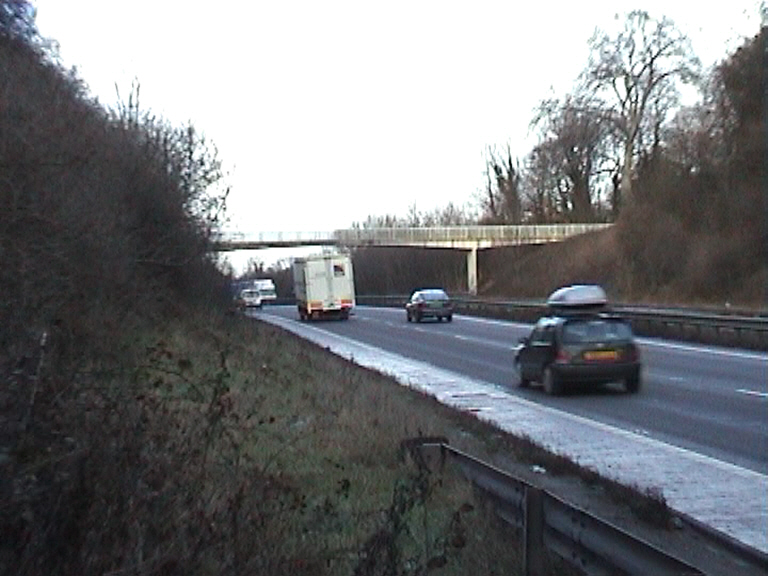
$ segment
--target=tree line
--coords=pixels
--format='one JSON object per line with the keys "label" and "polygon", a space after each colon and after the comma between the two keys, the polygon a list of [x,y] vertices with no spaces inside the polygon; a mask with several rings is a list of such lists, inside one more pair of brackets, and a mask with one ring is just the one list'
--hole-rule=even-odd
{"label": "tree line", "polygon": [[[760,107],[759,76],[751,77],[752,86],[735,86],[729,77],[743,64],[739,55],[758,39],[748,40],[742,50],[705,72],[688,39],[668,17],[655,18],[645,11],[635,10],[626,15],[622,28],[614,33],[597,30],[589,41],[589,60],[568,95],[542,99],[529,122],[539,141],[522,160],[512,156],[511,147],[488,146],[485,152],[485,181],[471,205],[462,208],[451,204],[423,214],[411,207],[405,216],[371,216],[354,226],[367,227],[491,224],[532,224],[615,221],[635,197],[654,193],[640,182],[652,178],[650,173],[663,165],[677,173],[679,186],[696,189],[702,173],[716,172],[722,169],[723,151],[733,146],[731,126],[740,119],[734,107],[745,98],[757,98],[751,105]],[[681,86],[697,87],[702,97],[698,104],[681,106]],[[721,188],[719,194],[732,195],[734,190]],[[692,156],[695,149],[706,141],[708,150],[700,149]]]}
{"label": "tree line", "polygon": [[223,221],[228,189],[216,148],[190,123],[177,127],[140,106],[140,86],[136,82],[118,105],[107,109],[89,94],[86,84],[61,64],[55,44],[40,37],[35,24],[35,11],[29,2],[4,0],[0,4],[0,139],[0,335],[3,352],[23,341],[23,334],[56,325],[60,337],[75,340],[86,338],[97,344],[112,340],[121,322],[138,315],[160,316],[183,301],[218,298],[225,281],[209,251],[209,236]]}
{"label": "tree line", "polygon": [[[147,370],[161,358],[180,371],[158,335],[164,327],[203,310],[224,311],[229,302],[228,283],[211,254],[209,238],[222,221],[228,190],[216,149],[191,123],[175,126],[141,106],[138,82],[115,108],[106,108],[93,98],[75,72],[62,66],[55,44],[39,36],[31,3],[20,0],[0,0],[0,383],[0,574],[165,573],[182,573],[152,563],[160,550],[173,548],[158,534],[175,519],[172,501],[188,481],[182,470],[191,465],[183,448],[168,441],[166,434],[184,421],[169,415],[166,404],[156,403],[159,380],[152,380]],[[159,508],[143,496],[142,486],[166,465],[170,498]],[[186,421],[185,436],[192,434],[203,417]],[[134,565],[129,547],[149,561]],[[135,547],[129,545],[135,526],[141,534]],[[186,493],[199,495],[198,483]]]}
{"label": "tree line", "polygon": [[[522,161],[512,156],[511,147],[486,149],[485,186],[476,197],[476,205],[458,209],[453,205],[424,214],[411,208],[406,216],[368,217],[359,227],[616,222],[610,237],[596,242],[604,253],[591,255],[580,248],[577,262],[547,251],[546,268],[532,278],[530,261],[525,268],[515,268],[518,257],[492,254],[506,250],[487,250],[492,271],[480,257],[480,291],[509,296],[552,289],[551,282],[597,279],[610,285],[616,297],[652,301],[758,304],[768,298],[768,232],[766,106],[763,94],[767,67],[763,57],[768,35],[765,28],[709,70],[704,72],[688,41],[667,18],[655,19],[640,11],[629,13],[621,30],[613,35],[598,30],[590,41],[591,55],[571,94],[541,101],[531,122],[541,139]],[[381,294],[392,274],[381,267],[381,254],[360,250],[356,255],[356,269],[366,273],[365,290]],[[698,87],[702,97],[696,104],[681,106],[679,87],[687,83]],[[449,285],[450,278],[429,279]],[[594,270],[597,261],[602,263],[598,274]]]}

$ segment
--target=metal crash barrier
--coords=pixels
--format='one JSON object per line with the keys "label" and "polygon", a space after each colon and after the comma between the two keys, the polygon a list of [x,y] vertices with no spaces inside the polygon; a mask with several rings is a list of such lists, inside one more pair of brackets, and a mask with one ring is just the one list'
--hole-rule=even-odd
{"label": "metal crash barrier", "polygon": [[[632,306],[616,304],[608,309],[629,320],[638,335],[654,336],[727,346],[732,345],[761,350],[768,350],[768,313],[733,310],[714,311],[687,309],[658,308],[645,306]],[[544,301],[503,301],[456,296],[452,298],[457,312],[466,314],[533,323],[548,310]],[[409,296],[377,296],[357,295],[357,303],[363,305],[397,307],[404,305]]]}
{"label": "metal crash barrier", "polygon": [[465,476],[492,503],[495,513],[507,523],[524,532],[524,575],[535,576],[543,573],[546,558],[549,552],[555,553],[590,576],[625,574],[633,575],[704,576],[700,570],[615,526],[569,504],[547,492],[445,444],[426,439],[415,439],[404,442],[414,461],[432,471],[443,466],[448,459],[457,464]]}

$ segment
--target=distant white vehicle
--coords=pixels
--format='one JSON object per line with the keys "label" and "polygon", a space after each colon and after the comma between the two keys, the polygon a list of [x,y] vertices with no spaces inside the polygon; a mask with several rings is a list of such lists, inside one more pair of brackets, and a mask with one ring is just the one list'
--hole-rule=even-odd
{"label": "distant white vehicle", "polygon": [[263,304],[276,299],[277,297],[275,285],[272,279],[258,279],[253,281],[253,289],[258,290],[262,303]]}
{"label": "distant white vehicle", "polygon": [[238,293],[237,300],[238,307],[242,309],[257,308],[261,308],[264,304],[274,300],[277,298],[275,286],[272,279],[258,279],[252,281]]}
{"label": "distant white vehicle", "polygon": [[355,305],[355,294],[352,261],[347,254],[319,254],[312,256],[297,258],[293,261],[294,288],[300,320],[315,319],[326,317],[334,317],[347,320]]}
{"label": "distant white vehicle", "polygon": [[261,308],[262,304],[262,299],[258,289],[248,288],[241,291],[238,296],[237,301],[239,307],[244,309],[251,308]]}

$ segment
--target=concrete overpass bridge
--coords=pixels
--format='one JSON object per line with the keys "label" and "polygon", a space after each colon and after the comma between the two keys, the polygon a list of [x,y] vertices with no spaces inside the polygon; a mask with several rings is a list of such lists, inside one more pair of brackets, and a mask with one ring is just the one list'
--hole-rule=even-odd
{"label": "concrete overpass bridge", "polygon": [[573,236],[605,229],[612,224],[553,224],[546,225],[460,226],[440,227],[404,228],[345,229],[328,232],[261,232],[257,233],[225,232],[214,239],[214,250],[219,252],[284,247],[317,246],[333,246],[351,248],[366,246],[445,248],[467,251],[467,285],[469,294],[477,294],[477,250],[494,247],[557,242]]}

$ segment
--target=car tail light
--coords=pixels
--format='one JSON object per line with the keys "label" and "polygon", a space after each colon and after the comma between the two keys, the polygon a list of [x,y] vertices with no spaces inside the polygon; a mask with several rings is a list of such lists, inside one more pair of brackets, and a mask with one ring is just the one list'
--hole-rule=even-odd
{"label": "car tail light", "polygon": [[562,364],[571,362],[571,355],[564,349],[558,349],[555,359],[555,363],[560,363]]}
{"label": "car tail light", "polygon": [[636,345],[631,345],[627,348],[626,355],[627,361],[634,362],[639,361],[639,351]]}

